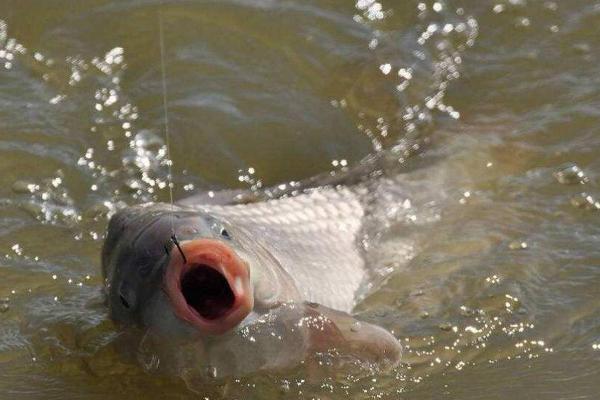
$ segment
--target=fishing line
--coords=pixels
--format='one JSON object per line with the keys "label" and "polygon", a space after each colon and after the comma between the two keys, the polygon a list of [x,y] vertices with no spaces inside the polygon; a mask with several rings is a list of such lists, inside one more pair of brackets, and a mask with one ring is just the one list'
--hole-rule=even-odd
{"label": "fishing line", "polygon": [[172,165],[169,123],[167,98],[168,96],[166,74],[167,76],[165,57],[165,47],[162,10],[162,0],[158,14],[159,37],[160,59],[162,90],[163,113],[164,112],[163,120],[165,141],[168,171],[167,181],[169,190],[169,198],[172,212],[171,219],[171,235],[170,239],[180,252],[185,264],[188,262],[176,236],[174,226],[174,217],[175,209],[173,197]]}

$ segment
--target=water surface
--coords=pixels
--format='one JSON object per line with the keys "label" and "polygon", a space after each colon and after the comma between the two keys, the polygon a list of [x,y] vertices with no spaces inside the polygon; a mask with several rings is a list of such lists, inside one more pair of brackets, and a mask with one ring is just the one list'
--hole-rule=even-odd
{"label": "water surface", "polygon": [[[310,1],[230,0],[212,1],[4,0],[0,6],[0,221],[0,393],[7,398],[138,398],[309,398],[594,399],[600,389],[600,247],[598,175],[600,171],[600,48],[600,3],[593,1],[476,0],[430,1]],[[382,251],[372,261],[396,268],[390,279],[356,310],[362,317],[392,330],[405,346],[404,364],[393,373],[312,379],[299,370],[209,382],[191,391],[180,378],[151,374],[124,356],[102,300],[99,254],[108,215],[126,204],[168,199],[168,174],[163,119],[158,23],[159,10],[163,15],[174,190],[176,199],[201,191],[235,187],[256,189],[354,165],[367,155],[382,152],[390,159],[387,174],[401,176],[406,188],[392,196],[395,207],[371,220],[386,225],[385,234],[371,240]],[[405,153],[406,145],[419,144],[419,150]]]}

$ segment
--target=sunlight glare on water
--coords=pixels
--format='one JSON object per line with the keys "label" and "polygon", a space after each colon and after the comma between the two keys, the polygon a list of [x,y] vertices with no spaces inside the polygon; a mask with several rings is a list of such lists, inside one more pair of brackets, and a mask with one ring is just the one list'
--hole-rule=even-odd
{"label": "sunlight glare on water", "polygon": [[[7,398],[106,398],[120,392],[121,398],[310,398],[595,399],[600,388],[599,218],[600,128],[599,62],[600,4],[593,1],[389,1],[285,1],[233,0],[197,2],[92,0],[87,2],[23,0],[0,3],[0,214],[0,394]],[[277,184],[282,192],[319,173],[337,174],[349,170],[368,154],[379,154],[383,161],[371,194],[362,243],[377,271],[392,274],[355,309],[358,317],[391,330],[404,346],[403,364],[393,371],[332,369],[323,375],[307,367],[223,379],[216,365],[199,371],[172,368],[171,375],[156,372],[169,361],[153,352],[149,336],[133,351],[109,319],[103,298],[99,256],[108,218],[125,205],[168,199],[168,155],[164,136],[157,16],[160,7],[164,17],[174,198],[231,187],[257,191]],[[336,360],[337,354],[322,353],[311,360],[323,366]]]}

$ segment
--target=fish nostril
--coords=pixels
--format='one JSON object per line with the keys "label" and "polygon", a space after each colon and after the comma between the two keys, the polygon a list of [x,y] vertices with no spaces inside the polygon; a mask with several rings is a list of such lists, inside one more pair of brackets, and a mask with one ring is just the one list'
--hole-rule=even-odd
{"label": "fish nostril", "polygon": [[123,295],[121,294],[119,297],[122,304],[125,308],[129,309],[130,307],[129,303],[127,301]]}
{"label": "fish nostril", "polygon": [[133,292],[127,281],[124,281],[118,291],[119,299],[121,303],[124,308],[129,309],[135,306],[135,300],[136,298],[134,290]]}

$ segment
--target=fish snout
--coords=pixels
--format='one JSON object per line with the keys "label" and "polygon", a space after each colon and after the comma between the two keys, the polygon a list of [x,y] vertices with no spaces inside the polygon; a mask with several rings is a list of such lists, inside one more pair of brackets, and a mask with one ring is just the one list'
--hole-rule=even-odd
{"label": "fish snout", "polygon": [[180,243],[180,251],[175,246],[171,250],[171,260],[167,268],[164,279],[164,287],[176,316],[195,327],[203,334],[217,335],[222,334],[235,327],[252,311],[254,304],[253,292],[248,264],[237,255],[234,249],[222,241],[211,239],[196,239]]}

